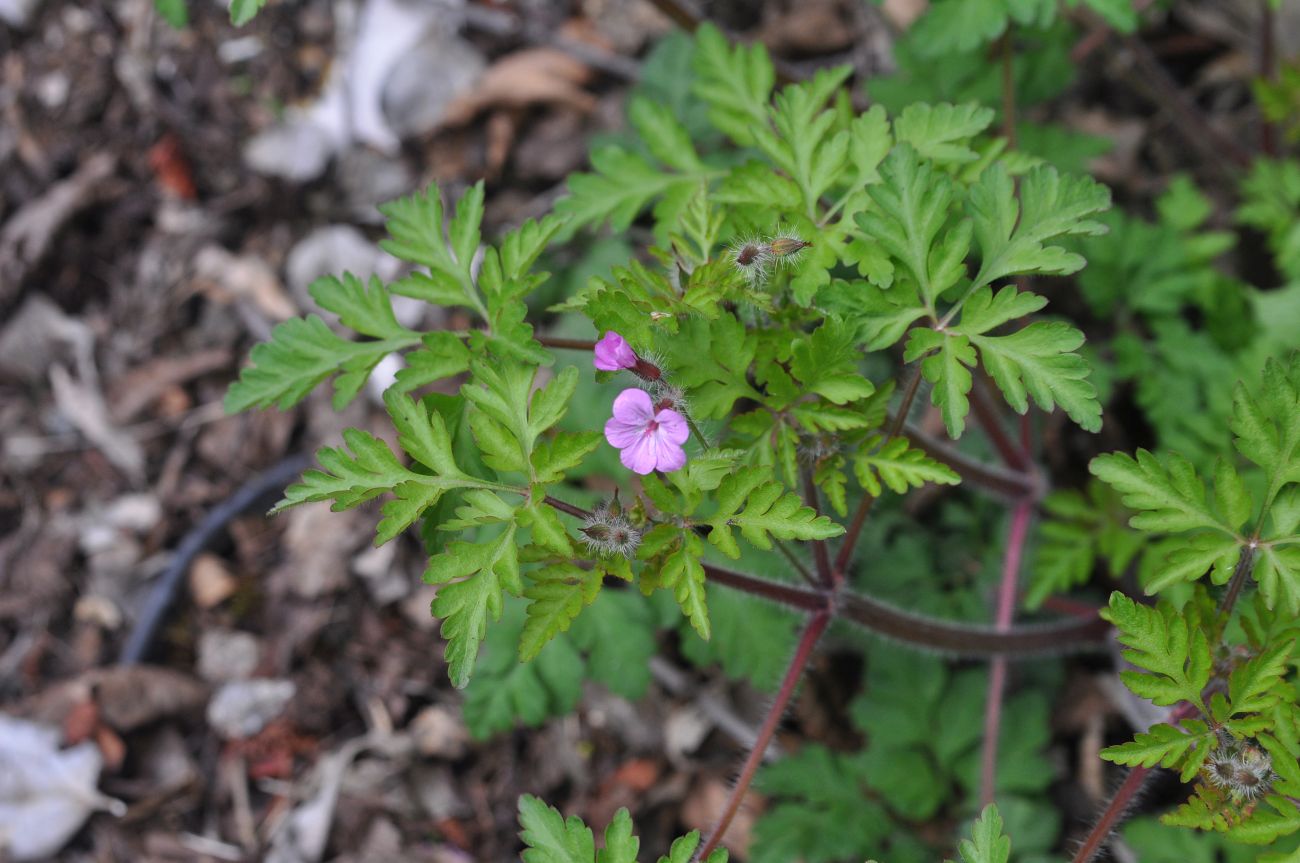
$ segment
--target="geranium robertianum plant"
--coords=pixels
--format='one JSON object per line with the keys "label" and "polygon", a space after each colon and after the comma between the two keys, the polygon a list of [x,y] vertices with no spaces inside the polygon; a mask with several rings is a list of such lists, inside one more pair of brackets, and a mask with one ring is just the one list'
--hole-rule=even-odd
{"label": "geranium robertianum plant", "polygon": [[[1132,666],[1123,677],[1134,693],[1169,708],[1167,721],[1102,755],[1134,769],[1074,859],[1091,859],[1152,766],[1178,768],[1195,793],[1169,820],[1264,844],[1300,829],[1295,624],[1300,600],[1300,360],[1278,357],[1259,386],[1239,388],[1232,424],[1237,453],[1214,469],[1212,495],[1189,462],[1172,455],[1101,456],[1091,470],[1137,512],[1132,526],[1174,542],[1147,587],[1170,596],[1151,606],[1116,592],[1102,620],[1094,613],[1014,625],[1019,565],[1050,478],[1036,462],[1029,403],[1096,433],[1103,416],[1077,327],[1044,313],[1049,303],[1022,280],[1073,274],[1086,265],[1070,238],[1100,235],[1111,197],[1103,186],[1015,151],[988,130],[994,114],[977,104],[912,104],[891,120],[880,107],[855,114],[842,90],[848,69],[827,70],[774,93],[774,70],[762,48],[734,48],[707,25],[695,36],[693,92],[728,145],[703,154],[668,107],[643,97],[629,103],[638,148],[609,145],[592,154],[594,173],[575,176],[556,213],[508,232],[495,246],[482,245],[483,184],[470,188],[450,211],[436,188],[386,205],[387,250],[414,268],[390,285],[346,275],[317,280],[310,293],[356,340],[314,315],[280,324],[228,394],[228,410],[291,405],[332,379],[336,407],[353,400],[381,358],[399,352],[406,363],[384,396],[399,448],[351,428],[276,508],[325,499],[341,510],[384,495],[376,541],[384,543],[417,524],[426,542],[450,680],[463,688],[511,596],[526,602],[517,660],[543,663],[548,643],[568,644],[547,676],[577,661],[617,646],[584,623],[600,595],[668,595],[701,639],[713,638],[707,586],[743,591],[803,614],[801,633],[716,830],[674,844],[670,861],[713,857],[818,642],[835,620],[932,653],[991,658],[977,787],[985,804],[999,791],[997,749],[1007,660],[1104,647],[1113,626]],[[1010,508],[994,623],[986,627],[929,616],[872,597],[873,553],[860,542],[879,500],[929,484],[962,484],[987,493]],[[651,210],[651,245],[542,314],[530,316],[528,301],[548,278],[534,268],[544,250],[586,227],[626,229]],[[526,796],[520,803],[527,860],[593,860],[589,828]],[[393,293],[464,310],[472,325],[461,331],[418,332],[399,323],[390,305]],[[874,851],[881,833],[841,831],[834,847],[800,848],[787,830],[780,854],[822,860]],[[960,852],[965,861],[1007,860],[998,813],[989,810]],[[584,394],[610,406],[599,425],[561,429],[584,373],[597,375]],[[608,827],[602,860],[634,860],[638,845],[625,812]],[[594,495],[574,481],[597,465],[619,493],[584,506]],[[948,439],[912,423],[924,387]],[[956,446],[973,424],[987,441],[988,460]],[[931,815],[939,802],[897,801],[884,794],[894,811]],[[548,335],[548,326],[585,319],[588,338]],[[459,380],[456,394],[421,394],[430,383]],[[1242,614],[1236,599],[1253,583],[1261,588]],[[1202,582],[1228,585],[1216,605]],[[871,698],[854,705],[870,728]],[[1006,408],[1023,417],[1014,433],[1006,426]],[[545,715],[545,706],[521,705],[519,715]],[[867,763],[880,769],[891,756],[877,751]],[[839,769],[822,750],[823,774]]]}

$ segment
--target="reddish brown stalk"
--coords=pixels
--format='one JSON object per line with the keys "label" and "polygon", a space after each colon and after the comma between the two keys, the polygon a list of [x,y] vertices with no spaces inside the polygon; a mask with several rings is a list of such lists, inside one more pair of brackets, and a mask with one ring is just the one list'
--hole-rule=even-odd
{"label": "reddish brown stalk", "polygon": [[[1004,555],[994,628],[999,632],[1006,632],[1011,629],[1016,601],[1018,577],[1032,511],[1032,502],[1023,499],[1014,509],[1007,545]],[[1007,671],[1007,659],[1004,655],[992,658],[984,721],[984,738],[981,771],[981,807],[992,803],[994,797],[1001,714]]]}
{"label": "reddish brown stalk", "polygon": [[[875,496],[864,494],[840,545],[834,564],[834,571],[842,575],[846,571],[851,560],[858,539],[876,499]],[[921,377],[919,365],[913,368],[896,413],[884,436],[883,442],[890,440],[900,432],[919,389]]]}
{"label": "reddish brown stalk", "polygon": [[1151,769],[1139,766],[1131,769],[1129,773],[1086,838],[1073,859],[1073,863],[1086,863],[1092,859],[1107,841],[1151,773]]}
{"label": "reddish brown stalk", "polygon": [[732,571],[712,564],[702,564],[708,578],[719,584],[797,609],[819,612],[827,610],[830,601],[822,592],[809,590]]}
{"label": "reddish brown stalk", "polygon": [[[842,571],[838,568],[832,569],[828,552],[825,541],[821,540],[813,540],[814,563],[819,580],[826,587],[836,587],[843,581]],[[820,512],[817,489],[813,479],[811,470],[804,469],[802,476],[804,491],[805,504],[816,512]]]}
{"label": "reddish brown stalk", "polygon": [[1007,431],[989,394],[983,383],[982,378],[978,378],[972,388],[970,401],[972,408],[972,415],[985,433],[1005,463],[1010,467],[1023,473],[1030,473],[1034,468],[1027,451],[1011,437]]}
{"label": "reddish brown stalk", "polygon": [[1001,632],[991,627],[948,621],[915,614],[865,595],[843,593],[837,598],[841,616],[878,635],[915,647],[966,658],[1003,656],[1023,658],[1101,649],[1105,645],[1111,630],[1110,624],[1099,617],[1069,619],[1041,624],[1020,625]]}
{"label": "reddish brown stalk", "polygon": [[[1073,858],[1072,863],[1088,863],[1104,846],[1142,788],[1153,769],[1139,766],[1132,768],[1122,784],[1108,803],[1101,816],[1091,829]],[[1183,719],[1193,716],[1199,711],[1187,702],[1181,702],[1171,713],[1165,724],[1175,725]]]}
{"label": "reddish brown stalk", "polygon": [[816,645],[831,619],[830,611],[823,610],[812,615],[804,629],[775,699],[759,731],[755,744],[748,754],[722,814],[712,833],[695,858],[705,861],[720,842],[738,811],[744,796],[753,779],[781,719],[794,693]]}
{"label": "reddish brown stalk", "polygon": [[951,468],[966,482],[989,491],[1014,499],[1029,496],[1037,498],[1042,494],[1036,479],[1024,473],[1010,470],[971,459],[956,449],[916,429],[908,427],[903,432],[911,444],[932,458]]}

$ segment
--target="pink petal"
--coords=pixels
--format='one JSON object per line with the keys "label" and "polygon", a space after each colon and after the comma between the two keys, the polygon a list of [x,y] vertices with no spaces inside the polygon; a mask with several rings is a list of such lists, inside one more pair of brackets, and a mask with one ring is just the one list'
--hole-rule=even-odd
{"label": "pink petal", "polygon": [[622,337],[617,332],[609,331],[595,344],[594,355],[594,365],[598,370],[615,371],[634,367],[638,360],[637,355]]}
{"label": "pink petal", "polygon": [[605,425],[604,430],[607,441],[616,448],[622,449],[630,446],[642,438],[646,430],[646,424],[639,422],[629,422],[612,417]]}
{"label": "pink petal", "polygon": [[656,454],[655,439],[653,434],[644,434],[620,452],[620,461],[624,466],[638,474],[645,475],[656,469],[657,458]]}
{"label": "pink petal", "polygon": [[647,426],[654,417],[655,413],[653,404],[649,395],[641,389],[629,388],[622,391],[614,400],[612,411],[614,419],[630,424],[637,424],[643,427]]}
{"label": "pink petal", "polygon": [[683,416],[674,410],[670,409],[662,409],[653,417],[659,424],[658,434],[671,444],[680,445],[686,441],[690,434],[688,424]]}
{"label": "pink petal", "polygon": [[664,438],[660,437],[658,442],[657,469],[666,472],[674,471],[683,467],[687,460],[686,453],[680,445]]}

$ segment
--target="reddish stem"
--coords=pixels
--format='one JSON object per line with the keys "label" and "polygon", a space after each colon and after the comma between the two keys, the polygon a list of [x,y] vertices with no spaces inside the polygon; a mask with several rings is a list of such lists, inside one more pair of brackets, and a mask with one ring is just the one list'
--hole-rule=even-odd
{"label": "reddish stem", "polygon": [[1030,473],[1033,469],[1033,465],[1027,451],[1014,441],[1007,431],[992,400],[984,386],[977,381],[971,392],[972,414],[990,440],[1004,462],[1010,467],[1023,473]]}
{"label": "reddish stem", "polygon": [[1092,859],[1109,838],[1151,772],[1150,768],[1138,766],[1131,769],[1129,773],[1086,838],[1073,859],[1073,863],[1086,863]]}
{"label": "reddish stem", "polygon": [[[1008,632],[1011,627],[1016,602],[1018,577],[1032,512],[1032,503],[1023,499],[1015,508],[1004,558],[996,612],[995,625],[998,632]],[[994,796],[1001,714],[1007,673],[1007,657],[998,655],[991,662],[991,669],[984,721],[984,743],[982,755],[981,786],[981,807],[992,803]]]}
{"label": "reddish stem", "polygon": [[[1138,766],[1131,769],[1128,775],[1084,840],[1071,863],[1088,863],[1103,847],[1143,786],[1153,769]],[[1188,702],[1181,702],[1172,711],[1165,724],[1176,725],[1183,719],[1196,715],[1199,709]]]}
{"label": "reddish stem", "polygon": [[[875,496],[864,494],[840,545],[834,564],[834,570],[842,578],[850,563],[858,538],[876,499]],[[914,366],[904,392],[898,409],[881,442],[886,442],[899,434],[902,429],[919,388],[921,377],[920,366]]]}
{"label": "reddish stem", "polygon": [[829,605],[828,598],[819,591],[813,591],[732,571],[709,563],[701,563],[708,578],[716,583],[800,610],[819,612],[827,609]]}
{"label": "reddish stem", "polygon": [[696,860],[706,860],[720,842],[738,811],[744,796],[754,777],[787,706],[796,691],[798,683],[817,643],[831,619],[830,611],[822,610],[811,616],[803,632],[777,694],[758,733],[755,744],[748,754],[722,815],[709,838],[696,856]]}
{"label": "reddish stem", "polygon": [[[841,569],[837,567],[832,569],[828,552],[825,541],[821,540],[813,540],[814,563],[819,580],[824,586],[833,588],[842,583],[843,577]],[[819,506],[817,490],[811,470],[803,470],[803,476],[804,496],[806,505],[815,512],[819,512]]]}

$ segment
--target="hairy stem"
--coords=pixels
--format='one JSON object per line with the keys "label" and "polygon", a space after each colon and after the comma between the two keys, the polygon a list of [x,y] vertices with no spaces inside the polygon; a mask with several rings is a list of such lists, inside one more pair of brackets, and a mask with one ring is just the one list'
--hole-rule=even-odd
{"label": "hairy stem", "polygon": [[[834,564],[834,571],[843,575],[851,561],[856,544],[876,499],[874,496],[864,494],[855,512],[852,520],[840,544]],[[919,364],[911,369],[911,375],[906,385],[898,408],[884,436],[882,443],[891,439],[899,433],[905,422],[920,385],[921,376]]]}
{"label": "hairy stem", "polygon": [[878,635],[918,648],[945,654],[969,658],[1003,656],[1015,659],[1102,649],[1111,630],[1110,624],[1098,617],[1069,619],[1050,623],[1015,626],[1001,632],[994,628],[938,619],[916,614],[864,595],[845,593],[839,597],[839,607],[844,618]]}
{"label": "hairy stem", "polygon": [[1027,451],[1010,436],[988,391],[982,384],[982,378],[977,378],[971,392],[972,415],[979,424],[1005,463],[1013,469],[1025,473],[1033,471],[1033,464]]}
{"label": "hairy stem", "polygon": [[[841,583],[843,578],[840,568],[832,569],[826,544],[824,540],[813,540],[812,544],[817,575],[822,584],[828,587],[834,587]],[[817,489],[810,469],[803,469],[802,476],[805,504],[815,512],[820,512]]]}
{"label": "hairy stem", "polygon": [[[982,754],[980,796],[982,806],[992,803],[994,797],[1000,725],[1007,671],[1007,660],[1004,655],[992,658],[984,719],[984,738]],[[1030,520],[1032,515],[1032,503],[1026,499],[1015,506],[1004,557],[996,611],[995,626],[998,632],[1006,632],[1011,628],[1017,593],[1018,577]]]}
{"label": "hairy stem", "polygon": [[744,796],[752,782],[769,744],[794,693],[816,645],[831,619],[829,610],[822,610],[812,616],[805,627],[776,696],[759,731],[755,745],[748,754],[735,785],[732,789],[726,805],[712,833],[699,852],[696,859],[705,861],[720,842],[738,811]]}
{"label": "hairy stem", "polygon": [[[1153,769],[1138,766],[1132,768],[1127,776],[1087,835],[1071,863],[1088,863],[1103,847],[1128,810]],[[1169,715],[1166,724],[1175,725],[1183,719],[1194,716],[1198,711],[1196,707],[1187,702],[1181,702]]]}
{"label": "hairy stem", "polygon": [[[723,586],[743,592],[798,610],[817,613],[828,611],[875,634],[919,649],[966,657],[1054,655],[1100,648],[1110,631],[1110,625],[1099,617],[1079,617],[1073,620],[1013,627],[1001,632],[993,628],[937,619],[909,612],[868,596],[842,591],[829,593],[823,589],[813,590],[737,572],[707,562],[702,565],[709,579]],[[557,510],[578,518],[588,518],[591,512],[547,495],[545,502]]]}
{"label": "hairy stem", "polygon": [[826,611],[830,602],[823,592],[809,590],[737,572],[708,563],[701,563],[706,574],[710,580],[722,585],[797,609],[817,612]]}
{"label": "hairy stem", "polygon": [[903,432],[911,444],[935,460],[953,469],[964,482],[1013,499],[1029,496],[1036,498],[1041,496],[1041,490],[1035,478],[1023,472],[1013,471],[972,459],[952,446],[928,435],[918,429],[907,427]]}
{"label": "hairy stem", "polygon": [[1238,599],[1245,584],[1250,578],[1253,572],[1256,558],[1258,543],[1258,531],[1247,545],[1243,547],[1226,591],[1217,610],[1216,637],[1221,633]]}
{"label": "hairy stem", "polygon": [[778,551],[791,565],[799,574],[806,583],[813,587],[820,587],[815,575],[807,567],[794,553],[784,541],[775,538],[774,544]]}
{"label": "hairy stem", "polygon": [[1132,768],[1120,787],[1108,803],[1102,814],[1078,849],[1072,863],[1087,863],[1098,853],[1109,838],[1149,776],[1152,769],[1138,766]]}

